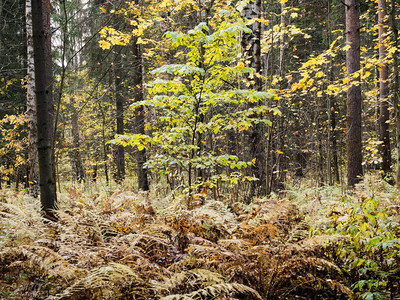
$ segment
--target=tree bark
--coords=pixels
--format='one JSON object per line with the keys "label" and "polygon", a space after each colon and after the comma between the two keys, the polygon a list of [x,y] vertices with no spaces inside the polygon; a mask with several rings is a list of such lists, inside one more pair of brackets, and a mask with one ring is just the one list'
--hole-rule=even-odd
{"label": "tree bark", "polygon": [[[141,51],[140,46],[137,42],[138,37],[133,37],[132,54],[133,52],[133,73],[134,95],[134,101],[139,102],[143,100],[143,68]],[[141,151],[137,151],[136,155],[137,165],[138,187],[139,190],[148,191],[149,189],[149,185],[147,169],[143,166],[146,162],[146,150],[144,149]],[[143,106],[141,106],[136,108],[135,113],[135,122],[134,127],[135,133],[140,134],[145,134],[145,114]]]}
{"label": "tree bark", "polygon": [[74,95],[72,95],[71,100],[71,104],[73,111],[71,123],[71,130],[73,142],[71,155],[73,162],[73,169],[74,169],[77,182],[82,183],[85,179],[85,174],[82,162],[81,152],[80,147],[81,147],[80,142],[79,125],[78,121],[79,115],[75,100]]}
{"label": "tree bark", "polygon": [[40,197],[42,209],[44,216],[51,219],[56,219],[53,211],[57,206],[56,188],[53,171],[52,139],[53,125],[53,108],[52,85],[53,80],[52,67],[51,39],[50,20],[50,0],[32,0],[32,16],[33,34],[35,74],[37,121],[37,127],[38,141],[37,145],[38,151],[39,174]]}
{"label": "tree bark", "polygon": [[380,141],[382,142],[380,149],[382,160],[381,168],[383,172],[383,176],[386,176],[391,173],[391,152],[390,145],[389,122],[390,115],[389,114],[389,102],[388,104],[389,90],[388,65],[387,64],[387,47],[385,43],[387,32],[387,23],[386,0],[379,0],[378,3],[379,46],[379,74],[380,106],[380,115],[379,119],[380,125]]}
{"label": "tree bark", "polygon": [[392,88],[393,100],[395,111],[396,133],[396,150],[397,154],[396,171],[396,186],[399,191],[400,189],[400,112],[399,89],[400,83],[399,70],[398,45],[398,30],[396,22],[396,7],[397,1],[393,0],[391,2],[391,24],[393,35],[393,45],[396,50],[393,54],[393,81]]}
{"label": "tree bark", "polygon": [[[116,105],[116,134],[120,135],[124,134],[124,98],[122,90],[122,69],[121,46],[117,46],[117,56],[115,61],[114,76],[114,82],[115,92],[114,90]],[[120,184],[125,178],[125,149],[121,144],[116,147],[116,156],[115,161],[117,169],[115,176],[115,181]]]}
{"label": "tree bark", "polygon": [[[249,152],[250,152],[251,159],[256,159],[254,165],[251,167],[250,174],[259,180],[253,181],[251,183],[250,197],[257,195],[266,195],[266,161],[264,135],[264,126],[260,123],[253,125],[251,129],[249,138],[250,146]],[[262,81],[259,75],[261,75],[261,24],[258,20],[251,25],[252,33],[243,34],[241,43],[245,53],[246,59],[251,61],[250,64],[254,71],[254,78],[250,78],[253,82],[252,88],[259,91],[262,91]],[[262,15],[262,4],[261,0],[254,0],[249,3],[243,12],[245,18],[250,19],[260,19]],[[249,104],[254,106],[259,104]]]}
{"label": "tree bark", "polygon": [[39,194],[39,177],[38,162],[37,139],[36,111],[35,90],[34,58],[33,38],[32,23],[32,7],[31,0],[26,0],[26,7],[25,11],[26,21],[26,32],[27,54],[27,107],[28,129],[29,133],[28,138],[28,153],[27,168],[28,190],[29,194],[35,198],[37,198]]}
{"label": "tree bark", "polygon": [[346,16],[346,44],[350,46],[346,53],[346,65],[347,75],[350,79],[349,86],[347,93],[347,183],[349,187],[354,187],[354,185],[360,181],[363,174],[362,165],[362,151],[361,128],[361,89],[358,82],[359,78],[354,77],[354,73],[360,70],[360,45],[359,0],[347,0],[345,4]]}
{"label": "tree bark", "polygon": [[[276,173],[277,171],[277,176],[275,185],[278,190],[283,189],[283,184],[286,180],[285,163],[286,159],[285,146],[285,122],[284,118],[279,118],[277,121],[277,128],[278,150],[284,153],[278,155],[276,164],[277,166]],[[279,51],[279,74],[281,78],[280,85],[280,89],[284,90],[286,84],[284,78],[286,70],[286,60],[285,53],[287,41],[287,31],[288,19],[286,15],[286,4],[282,2],[281,5],[281,33]],[[280,100],[279,107],[282,111],[284,100]]]}

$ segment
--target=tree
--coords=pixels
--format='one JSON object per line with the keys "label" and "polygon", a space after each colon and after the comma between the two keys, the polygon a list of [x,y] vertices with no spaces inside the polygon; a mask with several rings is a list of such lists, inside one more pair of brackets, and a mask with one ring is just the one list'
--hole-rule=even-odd
{"label": "tree", "polygon": [[[115,63],[113,71],[114,75],[114,91],[116,107],[116,134],[120,135],[124,134],[124,115],[125,99],[123,91],[123,81],[125,72],[123,71],[124,67],[121,51],[123,50],[122,46],[117,46]],[[125,178],[125,150],[123,146],[117,145],[115,153],[115,160],[116,166],[115,181],[120,184]]]}
{"label": "tree", "polygon": [[26,30],[27,52],[27,106],[28,130],[29,134],[28,139],[28,146],[29,150],[28,153],[27,168],[29,191],[30,195],[36,198],[39,194],[39,176],[38,163],[37,140],[36,110],[35,91],[34,57],[32,23],[32,13],[31,0],[26,0]]}
{"label": "tree", "polygon": [[[140,47],[138,43],[138,38],[136,35],[132,40],[133,68],[133,84],[134,102],[140,102],[144,100],[143,93],[143,74],[142,55]],[[136,151],[137,174],[138,178],[138,190],[149,191],[149,186],[147,170],[144,166],[147,161],[146,154],[146,149]],[[145,112],[143,106],[138,106],[135,110],[134,129],[136,134],[145,134]]]}
{"label": "tree", "polygon": [[378,0],[378,14],[379,36],[379,81],[380,115],[379,122],[381,147],[380,147],[382,159],[382,163],[381,168],[385,177],[391,173],[391,152],[390,145],[389,122],[390,115],[389,114],[389,106],[388,99],[390,90],[389,89],[389,81],[387,59],[387,23],[386,0]]}
{"label": "tree", "polygon": [[347,75],[349,79],[349,85],[347,93],[347,183],[349,187],[354,187],[354,185],[360,181],[363,174],[362,165],[362,152],[361,129],[361,88],[357,77],[355,76],[356,72],[360,70],[360,30],[359,13],[360,7],[359,0],[347,0],[345,4],[346,16],[346,44],[348,48],[346,55],[346,65]]}
{"label": "tree", "polygon": [[[245,60],[249,62],[247,66],[253,68],[254,73],[250,73],[250,81],[254,90],[260,91],[262,90],[261,69],[261,22],[259,21],[261,18],[262,4],[261,0],[253,0],[247,5],[243,11],[243,17],[253,22],[251,26],[252,31],[242,35],[242,47],[244,52]],[[251,185],[250,197],[257,195],[265,195],[267,191],[266,177],[266,161],[264,137],[265,128],[262,123],[256,123],[251,129],[249,133],[249,150],[251,158],[249,159],[255,159],[255,164],[250,168],[251,175],[258,179],[258,181],[253,181]],[[250,104],[250,107],[255,107],[259,104]]]}
{"label": "tree", "polygon": [[53,167],[54,161],[54,157],[52,153],[53,125],[53,109],[52,86],[53,79],[52,70],[51,36],[50,23],[50,0],[32,0],[32,18],[35,72],[36,99],[37,119],[38,150],[39,172],[40,197],[42,209],[44,216],[51,219],[55,218],[53,210],[57,208],[57,201],[55,180]]}
{"label": "tree", "polygon": [[168,64],[151,71],[158,77],[147,85],[149,94],[154,98],[133,103],[132,107],[146,106],[154,124],[148,134],[126,134],[115,139],[114,143],[134,146],[141,150],[149,147],[154,155],[148,159],[146,164],[149,169],[168,176],[178,170],[183,170],[187,175],[186,183],[182,183],[190,196],[198,188],[213,188],[222,184],[233,185],[255,179],[240,171],[254,165],[255,159],[246,160],[239,159],[239,155],[228,154],[225,139],[226,134],[232,130],[238,135],[248,131],[257,124],[272,125],[265,115],[280,112],[262,104],[272,95],[252,89],[239,89],[240,82],[255,71],[251,68],[245,67],[243,60],[237,57],[240,52],[237,42],[240,32],[250,32],[235,12],[224,11],[210,20],[210,27],[204,21],[188,32],[168,32],[164,35],[170,42],[171,51],[178,49],[186,53],[185,64]]}
{"label": "tree", "polygon": [[396,169],[396,186],[399,191],[400,189],[400,110],[399,89],[400,85],[399,68],[399,61],[398,57],[399,53],[398,48],[398,29],[396,21],[396,9],[397,1],[393,0],[391,2],[391,15],[390,13],[391,21],[391,27],[393,34],[393,45],[396,50],[393,55],[393,77],[392,92],[393,102],[395,110],[396,137],[395,141],[396,143],[397,156]]}

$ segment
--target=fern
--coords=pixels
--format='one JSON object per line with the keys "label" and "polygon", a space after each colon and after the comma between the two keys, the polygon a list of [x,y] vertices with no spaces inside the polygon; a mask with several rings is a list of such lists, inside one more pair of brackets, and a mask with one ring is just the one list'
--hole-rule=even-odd
{"label": "fern", "polygon": [[173,293],[175,294],[180,293],[187,293],[196,289],[205,287],[211,284],[219,284],[226,283],[222,275],[218,273],[203,269],[194,269],[187,271],[181,272],[176,274],[158,286],[158,292],[162,295]]}
{"label": "fern", "polygon": [[108,265],[93,269],[88,275],[82,278],[59,294],[48,298],[49,299],[116,299],[130,295],[135,299],[147,299],[152,295],[148,285],[142,280],[136,272],[130,268],[121,264],[111,263]]}
{"label": "fern", "polygon": [[83,276],[86,272],[85,270],[75,267],[67,262],[59,255],[49,248],[38,246],[22,246],[18,247],[7,248],[0,252],[0,261],[2,266],[10,268],[14,268],[18,267],[21,268],[28,267],[35,271],[38,277],[39,276],[47,275],[45,276],[59,277],[67,281]]}
{"label": "fern", "polygon": [[247,286],[241,284],[235,283],[220,283],[222,284],[217,284],[205,287],[205,288],[195,291],[191,293],[180,295],[181,294],[171,295],[161,298],[161,300],[179,300],[202,299],[215,299],[219,297],[228,296],[244,296],[249,297],[252,299],[256,299],[263,300],[259,293],[255,290]]}

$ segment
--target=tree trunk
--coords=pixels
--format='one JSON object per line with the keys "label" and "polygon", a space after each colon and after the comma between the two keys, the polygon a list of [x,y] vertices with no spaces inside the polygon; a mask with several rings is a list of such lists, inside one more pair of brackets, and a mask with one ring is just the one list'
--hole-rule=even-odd
{"label": "tree trunk", "polygon": [[332,96],[331,100],[330,115],[330,124],[332,133],[331,136],[332,155],[333,161],[333,169],[335,181],[338,183],[340,182],[339,170],[338,155],[337,137],[336,120],[336,113],[335,101]]}
{"label": "tree trunk", "polygon": [[[116,103],[116,134],[120,135],[124,134],[124,98],[122,90],[122,79],[121,81],[122,73],[122,65],[121,50],[121,46],[118,46],[117,52],[117,56],[115,61],[114,76],[114,83],[115,91],[114,91]],[[117,169],[115,176],[115,181],[120,184],[125,178],[125,149],[121,144],[116,147],[116,156],[115,160]]]}
{"label": "tree trunk", "polygon": [[386,0],[378,0],[378,13],[379,35],[379,55],[380,67],[379,71],[380,109],[380,115],[379,119],[380,125],[380,140],[382,143],[380,148],[382,159],[382,163],[381,167],[384,176],[385,176],[391,173],[391,152],[390,145],[389,122],[390,115],[389,114],[389,105],[388,101],[389,93],[388,65],[387,64],[387,48],[386,44],[387,26]]}
{"label": "tree trunk", "polygon": [[[250,147],[250,155],[251,159],[256,159],[254,164],[251,168],[251,175],[258,179],[257,181],[252,181],[251,184],[250,197],[257,195],[266,195],[266,162],[264,140],[264,127],[262,123],[259,123],[252,126],[249,137]],[[262,90],[262,79],[256,75],[261,75],[261,24],[258,20],[251,25],[252,33],[243,34],[242,39],[242,48],[244,49],[246,58],[251,61],[250,65],[255,72],[253,80],[254,82],[252,88],[259,91]],[[261,0],[254,0],[247,5],[247,6],[244,10],[244,17],[248,19],[260,19],[262,14],[262,4]],[[257,104],[249,104],[252,105],[259,105]]]}
{"label": "tree trunk", "polygon": [[37,140],[36,112],[35,91],[34,57],[32,22],[32,9],[31,0],[26,0],[26,8],[25,12],[26,18],[26,28],[27,50],[27,107],[28,129],[29,133],[28,138],[28,151],[27,168],[28,190],[29,194],[35,198],[37,198],[39,194],[39,176],[38,163]]}
{"label": "tree trunk", "polygon": [[[2,54],[3,46],[3,37],[2,30],[0,30],[0,57],[2,57],[3,53]],[[0,0],[0,21],[3,22],[1,21],[3,18],[3,0]],[[0,24],[1,26],[1,22]]]}
{"label": "tree trunk", "polygon": [[72,148],[72,152],[73,168],[75,172],[75,176],[76,180],[80,183],[84,181],[85,179],[85,174],[82,162],[81,152],[80,147],[81,147],[80,142],[79,128],[78,119],[78,109],[77,109],[75,100],[74,95],[72,95],[71,100],[71,106],[73,107],[73,111],[71,123],[71,130],[73,142]]}
{"label": "tree trunk", "polygon": [[32,14],[33,36],[34,51],[35,73],[36,99],[37,119],[37,129],[38,141],[37,145],[38,151],[40,195],[42,209],[44,216],[51,219],[56,219],[52,210],[57,208],[56,188],[53,171],[52,139],[53,125],[53,109],[52,86],[53,79],[52,70],[51,36],[50,25],[50,0],[32,0]]}
{"label": "tree trunk", "polygon": [[109,184],[108,165],[107,163],[108,159],[108,152],[109,154],[106,134],[105,132],[107,124],[106,120],[106,116],[104,110],[101,106],[100,102],[97,104],[99,105],[99,109],[101,113],[102,119],[102,140],[103,150],[104,170],[106,182],[107,186]]}
{"label": "tree trunk", "polygon": [[393,0],[391,2],[391,24],[393,35],[393,45],[396,50],[393,54],[393,85],[392,83],[393,100],[395,111],[396,133],[396,148],[397,152],[396,175],[396,186],[399,191],[400,189],[400,112],[399,89],[400,82],[399,71],[398,46],[398,30],[396,22],[396,7],[397,1]]}
{"label": "tree trunk", "polygon": [[[279,154],[277,162],[277,170],[276,186],[278,190],[283,189],[283,184],[286,179],[285,164],[286,159],[285,146],[285,122],[284,118],[278,118],[277,122],[277,126],[278,150],[284,153]],[[287,31],[288,19],[285,12],[286,8],[286,4],[282,2],[281,5],[281,33],[279,51],[279,74],[281,78],[280,85],[280,89],[284,91],[286,84],[284,78],[286,70],[286,60],[285,53],[287,41]],[[283,104],[281,99],[278,107],[282,110]]]}
{"label": "tree trunk", "polygon": [[360,181],[363,174],[362,165],[362,152],[361,129],[361,90],[360,85],[356,82],[360,79],[353,77],[355,72],[359,71],[360,67],[360,45],[359,0],[347,0],[345,4],[346,16],[346,44],[350,46],[346,53],[346,65],[347,75],[350,79],[349,86],[347,93],[347,183],[349,187],[354,187],[354,185]]}
{"label": "tree trunk", "polygon": [[[137,37],[133,37],[133,43],[132,47],[133,57],[133,74],[134,94],[134,98],[135,102],[139,102],[143,100],[143,72],[142,57],[141,53],[140,46],[137,42]],[[149,191],[149,186],[147,170],[144,166],[146,162],[146,150],[144,149],[141,151],[137,150],[136,156],[137,164],[138,186],[138,190]],[[137,134],[145,134],[145,114],[143,106],[141,106],[136,108],[135,113],[135,124],[134,129]]]}

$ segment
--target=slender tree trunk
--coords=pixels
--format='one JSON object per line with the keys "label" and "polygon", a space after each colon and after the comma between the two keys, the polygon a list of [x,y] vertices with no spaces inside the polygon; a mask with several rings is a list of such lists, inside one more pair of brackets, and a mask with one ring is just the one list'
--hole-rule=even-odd
{"label": "slender tree trunk", "polygon": [[[118,50],[117,57],[115,61],[114,76],[115,95],[116,105],[116,134],[120,135],[124,134],[124,98],[122,90],[122,69],[121,71],[122,66],[121,49],[116,49]],[[116,147],[116,158],[115,160],[117,169],[115,176],[115,181],[120,184],[125,178],[125,149],[121,144]],[[122,46],[117,46],[119,48]]]}
{"label": "slender tree trunk", "polygon": [[393,85],[392,83],[393,100],[395,111],[396,133],[396,149],[397,153],[396,172],[396,186],[399,191],[400,189],[400,107],[399,90],[400,82],[399,71],[398,44],[398,30],[396,22],[396,6],[398,1],[392,0],[391,3],[391,24],[393,35],[393,45],[396,50],[393,54]]}
{"label": "slender tree trunk", "polygon": [[85,179],[85,174],[82,162],[81,152],[80,147],[81,147],[80,142],[79,128],[78,119],[79,115],[78,114],[78,109],[77,109],[75,100],[74,95],[72,95],[71,100],[71,104],[73,108],[73,111],[71,123],[71,130],[73,142],[72,148],[72,152],[73,168],[75,172],[75,179],[79,182],[83,182]]}
{"label": "slender tree trunk", "polygon": [[346,16],[346,44],[350,46],[346,53],[346,63],[347,75],[350,79],[349,86],[347,93],[347,182],[349,187],[354,187],[354,185],[360,181],[363,174],[362,165],[361,115],[361,89],[359,84],[357,84],[358,78],[354,77],[354,73],[360,70],[360,41],[359,0],[347,0],[345,4]]}
{"label": "slender tree trunk", "polygon": [[378,13],[379,35],[379,55],[380,67],[379,71],[380,103],[380,115],[379,119],[380,125],[380,140],[382,143],[380,148],[382,159],[382,163],[381,168],[385,176],[391,173],[391,152],[390,145],[389,122],[389,105],[388,101],[389,93],[389,80],[388,76],[387,53],[386,37],[387,33],[387,25],[386,0],[378,0]]}
{"label": "slender tree trunk", "polygon": [[[279,118],[277,121],[277,126],[278,150],[284,152],[278,156],[277,165],[277,180],[276,185],[278,189],[282,189],[284,183],[286,179],[285,164],[286,159],[285,146],[285,127],[284,118]],[[280,89],[284,91],[286,83],[284,79],[286,71],[286,60],[285,53],[287,41],[287,32],[288,19],[285,12],[286,8],[286,4],[282,2],[281,5],[281,34],[279,50],[279,74],[281,78]],[[282,111],[283,104],[282,100],[280,100],[279,107]]]}
{"label": "slender tree trunk", "polygon": [[107,125],[105,113],[99,102],[99,107],[102,117],[102,140],[103,150],[104,170],[106,182],[107,186],[109,184],[108,165],[107,163],[108,159],[108,152],[107,140],[106,136],[105,129]]}
{"label": "slender tree trunk", "polygon": [[[139,102],[143,100],[143,72],[142,57],[141,53],[140,46],[137,42],[137,37],[133,37],[133,43],[132,47],[133,57],[133,70],[134,98],[135,102]],[[149,191],[149,186],[147,170],[144,166],[146,162],[146,150],[144,149],[141,151],[137,150],[136,156],[137,164],[138,186],[138,190]],[[143,106],[141,106],[136,108],[135,113],[135,125],[134,127],[135,133],[141,134],[145,134],[145,114]]]}
{"label": "slender tree trunk", "polygon": [[[0,57],[2,57],[3,53],[2,54],[3,46],[3,39],[2,30],[0,30]],[[3,0],[0,0],[0,22],[2,22],[3,14]]]}
{"label": "slender tree trunk", "polygon": [[42,210],[46,218],[54,219],[56,215],[51,211],[57,208],[56,188],[53,171],[52,139],[53,125],[53,109],[52,86],[53,79],[52,68],[51,38],[50,21],[50,0],[32,0],[32,14],[33,34],[35,73],[36,99],[37,119],[38,149],[40,198],[41,200]]}
{"label": "slender tree trunk", "polygon": [[332,130],[331,139],[332,151],[333,165],[333,169],[335,181],[338,183],[340,182],[339,168],[338,157],[337,135],[336,124],[336,112],[335,101],[332,97],[331,100],[330,114],[331,128],[331,132]]}
{"label": "slender tree trunk", "polygon": [[26,28],[27,50],[27,107],[28,129],[29,133],[28,138],[28,158],[27,162],[28,176],[28,190],[30,195],[37,198],[39,194],[39,176],[38,163],[37,140],[36,112],[35,89],[34,59],[33,37],[32,24],[32,9],[31,0],[26,0],[26,8],[25,12],[26,16]]}

